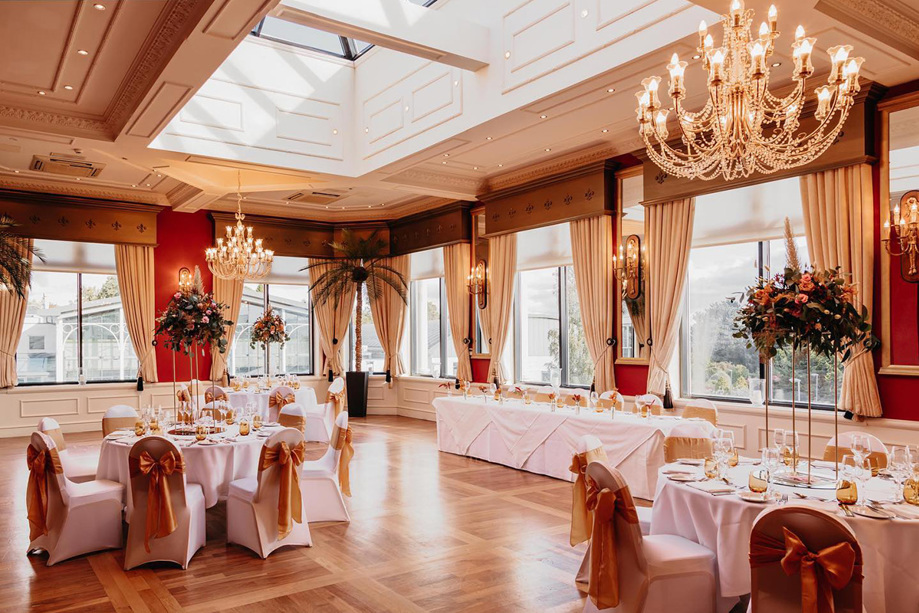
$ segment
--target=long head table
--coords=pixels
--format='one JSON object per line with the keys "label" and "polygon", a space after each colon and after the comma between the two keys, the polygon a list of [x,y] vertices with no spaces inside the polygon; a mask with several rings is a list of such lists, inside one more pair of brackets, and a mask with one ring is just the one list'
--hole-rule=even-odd
{"label": "long head table", "polygon": [[[571,406],[552,412],[546,404],[537,403],[526,405],[521,401],[510,400],[500,404],[492,399],[486,401],[481,397],[442,397],[434,400],[439,450],[477,458],[536,473],[571,481],[574,477],[569,467],[579,439],[586,434],[597,436],[603,444],[611,465],[619,469],[624,475],[634,496],[651,500],[655,494],[659,468],[664,465],[663,439],[682,420],[669,416],[643,418],[617,411],[613,417],[608,409],[599,413],[591,409],[582,409],[578,415]],[[699,425],[710,433],[715,429],[709,422],[698,420]]]}

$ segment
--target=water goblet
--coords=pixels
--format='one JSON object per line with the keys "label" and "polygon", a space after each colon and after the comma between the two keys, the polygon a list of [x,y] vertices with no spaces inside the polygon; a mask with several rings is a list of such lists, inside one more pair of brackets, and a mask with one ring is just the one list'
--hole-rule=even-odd
{"label": "water goblet", "polygon": [[143,418],[140,418],[135,421],[134,428],[135,436],[140,437],[144,436],[146,434],[147,424]]}
{"label": "water goblet", "polygon": [[845,454],[840,463],[840,476],[837,482],[836,489],[836,497],[838,502],[842,505],[849,505],[856,504],[861,496],[861,488],[857,484],[861,470],[853,454]]}
{"label": "water goblet", "polygon": [[851,438],[850,448],[856,459],[861,460],[868,456],[870,449],[870,443],[867,436],[863,434],[854,434]]}
{"label": "water goblet", "polygon": [[781,465],[781,457],[779,449],[772,447],[767,447],[762,450],[761,463],[763,467],[767,472],[767,481],[769,481],[771,490],[771,477]]}
{"label": "water goblet", "polygon": [[206,439],[207,435],[207,428],[201,419],[195,426],[195,435],[196,441],[202,441]]}
{"label": "water goblet", "polygon": [[903,486],[905,479],[909,476],[911,469],[910,460],[910,456],[906,447],[898,446],[893,446],[890,451],[889,467],[889,471],[894,478],[896,485],[896,501],[901,502],[904,500],[903,495]]}
{"label": "water goblet", "polygon": [[759,470],[754,470],[749,473],[748,482],[748,488],[751,492],[761,494],[767,494],[769,487],[769,472],[764,468]]}

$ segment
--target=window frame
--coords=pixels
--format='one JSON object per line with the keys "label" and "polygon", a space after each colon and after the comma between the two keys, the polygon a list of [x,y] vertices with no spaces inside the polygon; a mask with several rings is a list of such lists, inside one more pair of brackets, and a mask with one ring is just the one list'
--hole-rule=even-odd
{"label": "window frame", "polygon": [[[346,372],[354,372],[355,360],[355,335],[354,324],[357,314],[357,305],[355,300],[352,310],[352,316],[348,323],[347,334],[347,352],[343,365],[347,367]],[[366,285],[362,285],[360,291],[365,292],[363,303],[370,310],[371,320],[371,327],[375,328],[373,321],[372,307],[370,301],[369,293],[366,293]],[[374,371],[364,370],[359,372],[365,372],[371,375],[382,376],[386,376],[386,371]],[[362,328],[362,336],[363,330],[367,328]]]}
{"label": "window frame", "polygon": [[[90,385],[128,383],[136,381],[136,377],[121,379],[85,380],[81,383],[80,378],[84,363],[83,354],[84,350],[83,343],[83,274],[96,275],[103,274],[117,278],[117,273],[86,272],[75,270],[38,270],[34,272],[57,274],[72,274],[77,276],[76,293],[76,336],[77,358],[77,380],[51,381],[19,382],[17,377],[16,387],[34,387],[72,385]],[[19,360],[18,349],[13,359],[18,366]],[[119,297],[120,307],[123,311],[124,307],[119,290]],[[128,343],[132,343],[129,334]],[[133,344],[131,348],[133,352]]]}
{"label": "window frame", "polygon": [[[684,288],[683,301],[680,317],[679,377],[680,393],[680,399],[706,399],[715,402],[721,402],[751,404],[748,398],[728,396],[720,396],[708,394],[693,394],[690,390],[690,370],[688,366],[690,355],[690,340],[691,328],[687,323],[690,286],[688,282]],[[792,401],[774,399],[772,378],[773,368],[773,362],[771,358],[768,363],[759,362],[758,378],[765,380],[765,396],[770,406],[791,407]],[[767,248],[771,240],[757,240],[757,277],[765,277],[771,269],[771,249]],[[835,408],[830,404],[817,402],[812,400],[811,407],[823,411],[831,411]],[[742,299],[744,288],[736,292],[738,299]],[[798,408],[807,401],[803,401],[794,403]],[[724,245],[744,244],[744,242],[726,243]],[[754,241],[744,241],[752,244]]]}
{"label": "window frame", "polygon": [[[264,287],[262,310],[264,312],[270,304],[270,285],[283,286],[297,286],[306,288],[307,299],[305,302],[309,315],[309,326],[310,330],[309,349],[310,354],[308,362],[310,366],[310,372],[299,372],[285,373],[297,376],[314,376],[316,371],[315,330],[316,325],[312,302],[310,294],[310,286],[307,284],[287,283],[279,282],[273,284],[269,282],[258,283]],[[267,364],[268,353],[271,346],[261,349],[264,363]],[[234,343],[234,339],[230,339],[230,348],[227,352],[227,360],[229,364],[229,353]],[[232,374],[228,372],[228,376],[235,378],[241,375]]]}
{"label": "window frame", "polygon": [[550,383],[539,381],[525,381],[522,376],[522,312],[520,273],[539,270],[554,270],[558,277],[559,337],[559,368],[561,372],[561,381],[560,386],[569,389],[590,389],[590,384],[576,384],[570,383],[569,361],[569,346],[568,341],[570,322],[568,313],[567,282],[566,270],[573,265],[558,266],[532,269],[515,272],[515,281],[513,310],[515,331],[519,332],[514,335],[514,380],[524,385],[537,386],[547,385]]}
{"label": "window frame", "polygon": [[[445,380],[449,380],[455,378],[444,374],[443,369],[447,362],[448,353],[447,340],[452,343],[452,337],[448,339],[450,335],[449,326],[445,315],[447,306],[445,283],[444,276],[410,280],[409,286],[409,302],[411,306],[409,310],[409,356],[411,376]],[[439,353],[441,368],[441,377],[436,377],[433,373],[429,374],[419,373],[416,370],[417,343],[419,339],[416,337],[414,321],[416,315],[414,307],[418,282],[436,279],[438,283],[439,315],[439,330],[440,334]]]}

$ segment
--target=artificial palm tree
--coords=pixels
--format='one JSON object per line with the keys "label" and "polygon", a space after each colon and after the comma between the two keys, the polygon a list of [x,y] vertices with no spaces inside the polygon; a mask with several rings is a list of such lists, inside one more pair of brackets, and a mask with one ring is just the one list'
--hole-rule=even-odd
{"label": "artificial palm tree", "polygon": [[[362,371],[362,330],[363,286],[367,286],[367,294],[371,301],[382,298],[385,287],[391,288],[406,303],[406,282],[402,274],[384,262],[388,248],[388,242],[380,237],[376,230],[367,238],[359,237],[349,230],[343,229],[341,242],[331,242],[330,247],[341,256],[332,261],[331,268],[312,281],[310,289],[314,297],[315,304],[320,305],[334,299],[335,306],[353,288],[357,297],[355,329],[355,371]],[[328,265],[326,259],[313,262],[303,269],[311,271],[318,267]]]}
{"label": "artificial palm tree", "polygon": [[17,226],[13,219],[3,214],[0,218],[0,285],[17,294],[19,298],[25,298],[26,291],[30,283],[32,268],[31,255],[41,258],[40,254],[32,245],[31,240],[11,232],[11,228]]}

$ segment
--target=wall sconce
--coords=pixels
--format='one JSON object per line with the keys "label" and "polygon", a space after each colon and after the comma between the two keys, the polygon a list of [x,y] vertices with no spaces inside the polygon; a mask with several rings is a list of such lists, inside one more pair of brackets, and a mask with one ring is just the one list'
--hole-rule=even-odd
{"label": "wall sconce", "polygon": [[470,274],[467,279],[467,287],[471,295],[476,296],[478,308],[482,309],[486,308],[487,302],[487,267],[484,259],[480,259],[472,269]]}
{"label": "wall sconce", "polygon": [[179,291],[184,292],[188,291],[191,289],[193,282],[193,278],[190,270],[186,267],[182,267],[179,271],[178,276],[178,287]]}
{"label": "wall sconce", "polygon": [[919,270],[917,270],[917,257],[919,257],[919,191],[913,190],[904,194],[891,213],[889,219],[885,221],[882,232],[882,242],[890,256],[901,257],[901,276],[906,282],[919,283]]}
{"label": "wall sconce", "polygon": [[613,255],[613,265],[616,278],[621,283],[624,296],[629,299],[637,299],[641,294],[641,269],[642,249],[639,235],[633,235],[626,237],[625,250],[620,244],[618,257]]}

